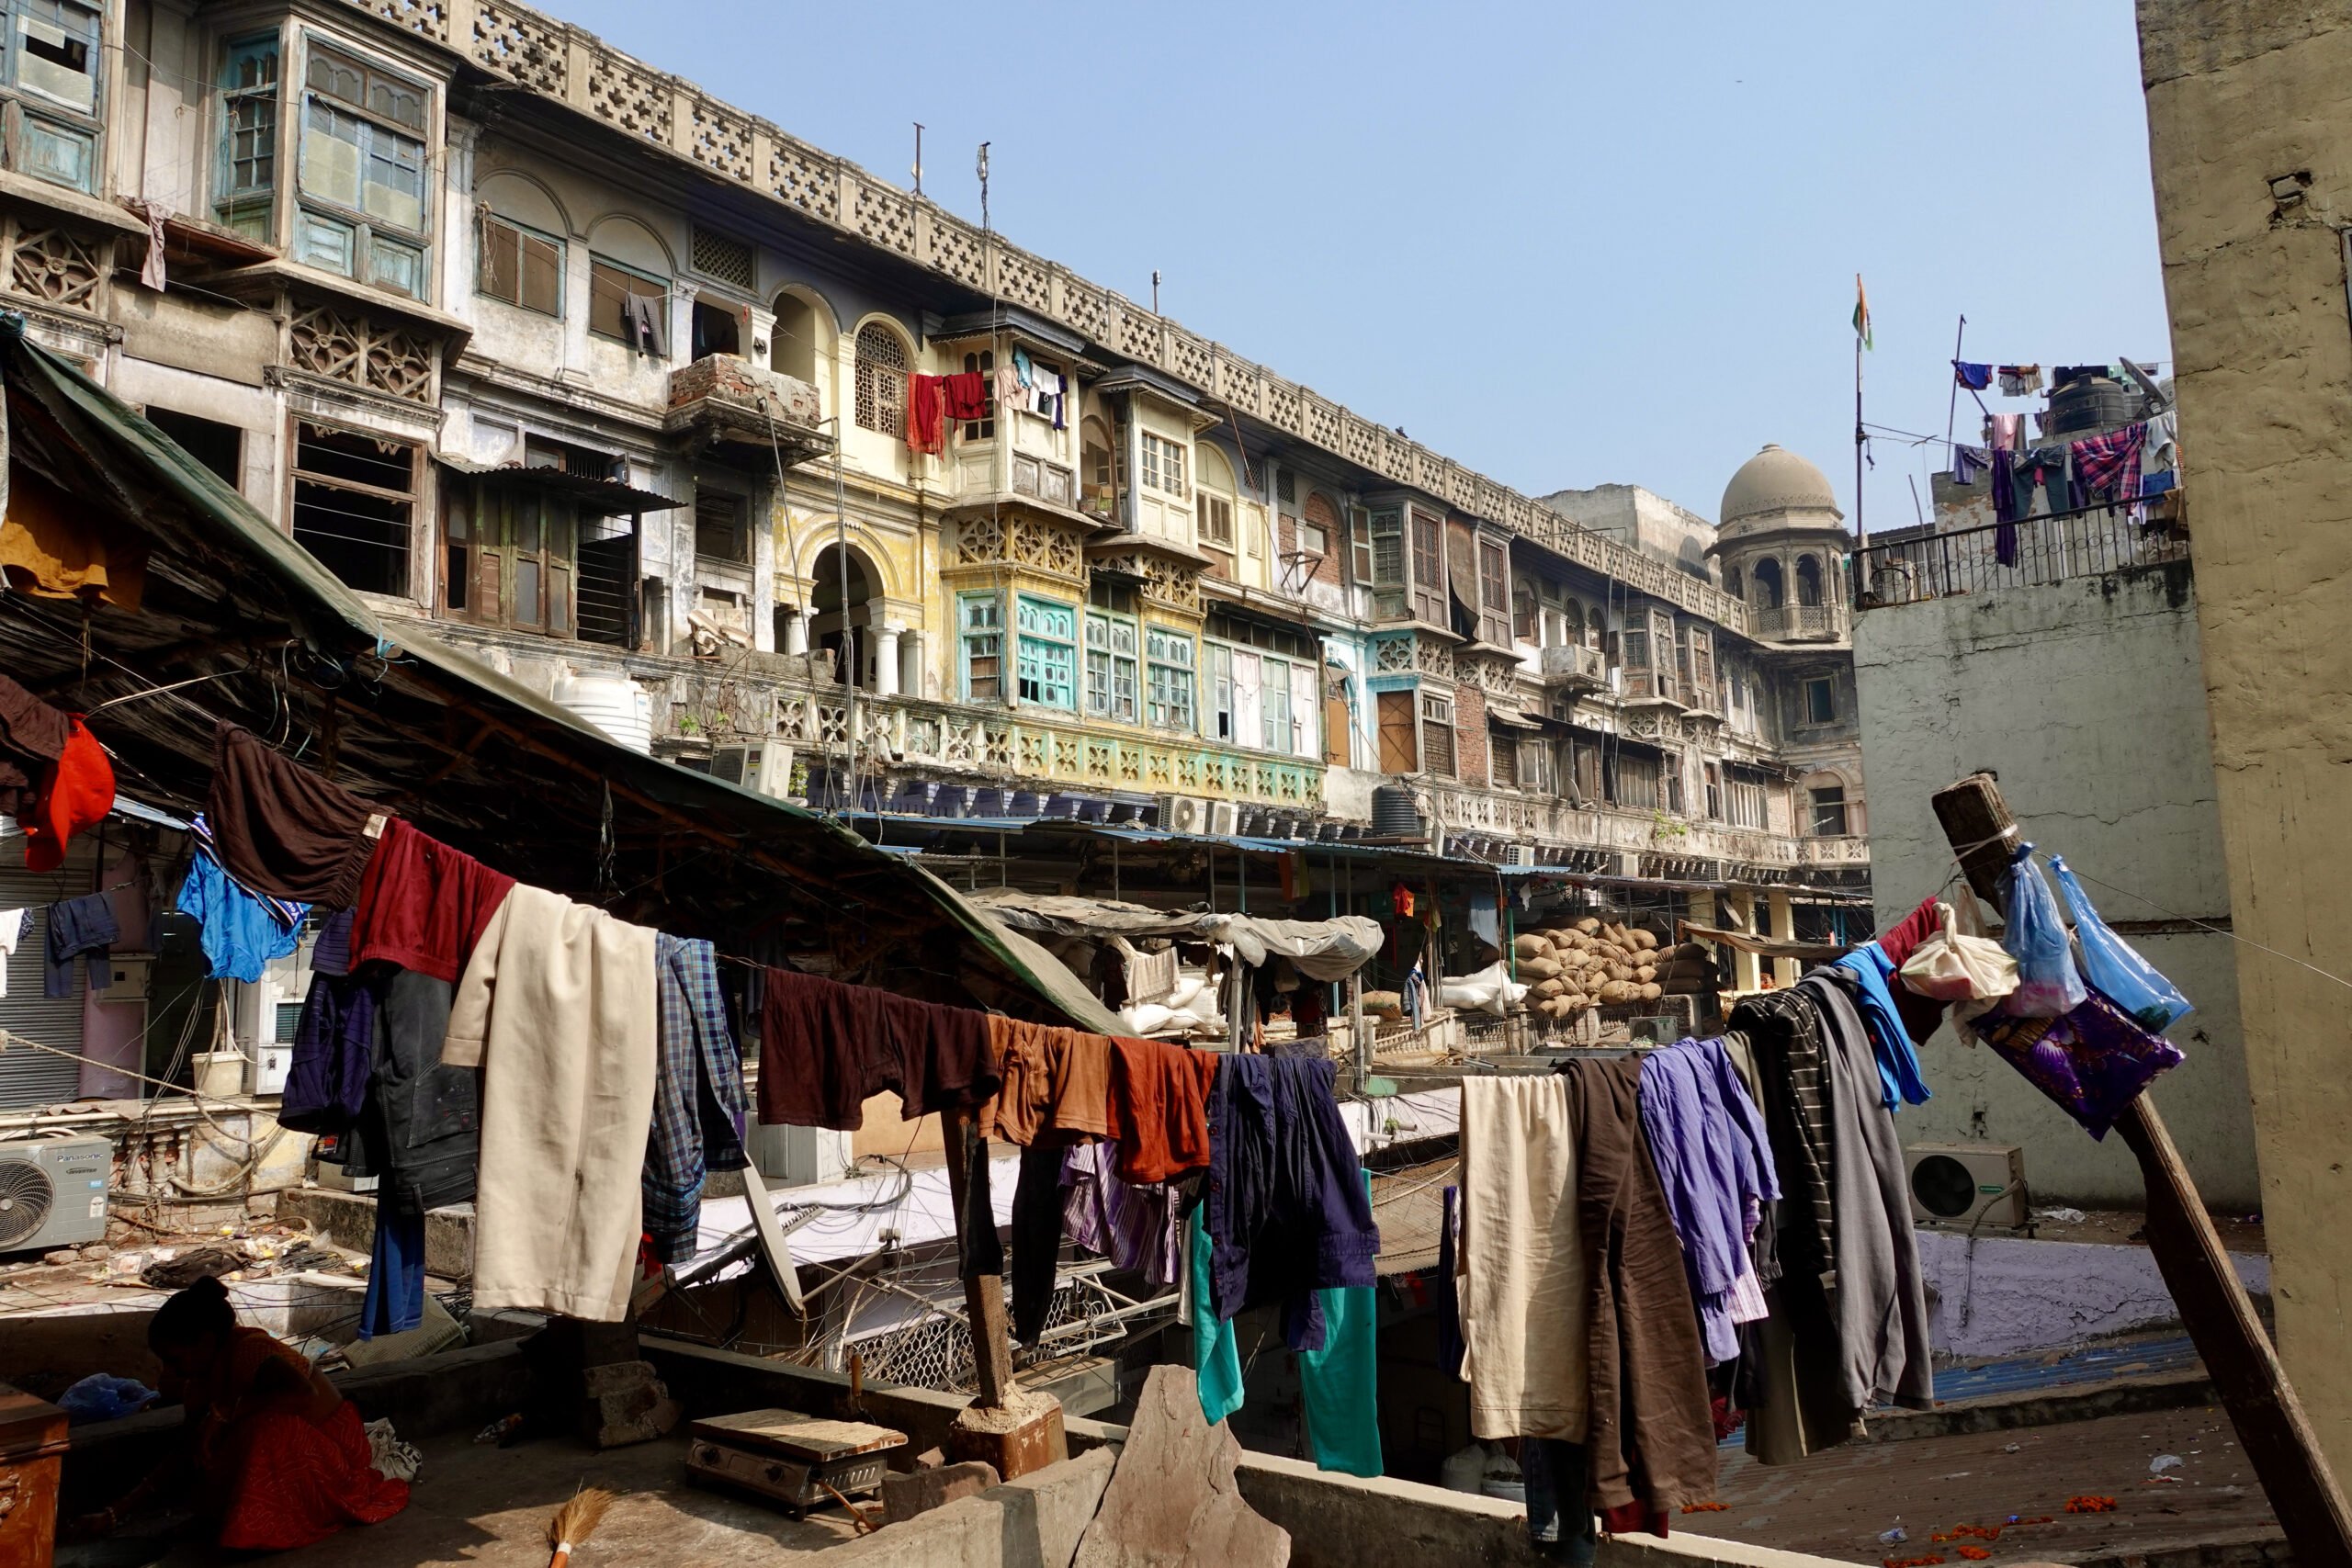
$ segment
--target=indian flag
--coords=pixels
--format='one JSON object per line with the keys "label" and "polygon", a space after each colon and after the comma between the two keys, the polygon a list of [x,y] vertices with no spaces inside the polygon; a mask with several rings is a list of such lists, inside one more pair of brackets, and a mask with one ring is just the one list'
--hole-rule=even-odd
{"label": "indian flag", "polygon": [[1852,318],[1853,328],[1862,347],[1868,349],[1873,347],[1871,317],[1861,276],[1858,274],[1856,278],[1857,289],[1857,300]]}

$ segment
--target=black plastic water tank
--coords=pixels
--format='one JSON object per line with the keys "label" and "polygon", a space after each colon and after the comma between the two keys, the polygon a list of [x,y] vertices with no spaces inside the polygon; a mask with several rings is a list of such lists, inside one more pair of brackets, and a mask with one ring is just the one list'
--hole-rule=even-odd
{"label": "black plastic water tank", "polygon": [[2051,438],[2080,438],[2146,417],[2144,395],[2136,388],[2104,376],[2083,377],[2053,390],[2050,396],[2050,418],[2045,435]]}
{"label": "black plastic water tank", "polygon": [[1394,786],[1377,786],[1373,792],[1373,832],[1375,837],[1410,837],[1419,835],[1423,831],[1420,817],[1411,791]]}

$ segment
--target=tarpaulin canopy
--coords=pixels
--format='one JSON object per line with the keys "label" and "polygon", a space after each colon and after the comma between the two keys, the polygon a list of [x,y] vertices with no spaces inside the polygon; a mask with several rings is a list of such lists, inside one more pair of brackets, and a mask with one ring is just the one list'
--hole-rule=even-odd
{"label": "tarpaulin canopy", "polygon": [[1750,932],[1704,926],[1687,921],[1677,921],[1681,937],[1717,943],[1765,957],[1784,958],[1819,964],[1831,962],[1852,951],[1859,943],[1816,943],[1763,938]]}
{"label": "tarpaulin canopy", "polygon": [[938,878],[819,816],[632,750],[554,703],[409,624],[395,628],[219,477],[74,367],[26,338],[22,317],[0,317],[11,478],[31,473],[63,491],[90,526],[146,555],[145,591],[137,609],[0,592],[0,666],[41,697],[82,714],[114,759],[120,793],[184,818],[200,808],[210,781],[215,722],[232,720],[434,836],[527,882],[749,959],[806,961],[842,980],[1111,1033],[1116,1021],[1067,968],[1026,938],[988,920]]}
{"label": "tarpaulin canopy", "polygon": [[1273,919],[1238,914],[1161,910],[1140,905],[1073,897],[1030,894],[1012,887],[978,890],[967,897],[985,913],[1010,931],[1027,931],[1057,937],[1163,937],[1230,945],[1242,962],[1255,968],[1274,956],[1289,956],[1306,977],[1334,982],[1353,973],[1380,950],[1385,939],[1380,924],[1366,917],[1346,916],[1317,921]]}

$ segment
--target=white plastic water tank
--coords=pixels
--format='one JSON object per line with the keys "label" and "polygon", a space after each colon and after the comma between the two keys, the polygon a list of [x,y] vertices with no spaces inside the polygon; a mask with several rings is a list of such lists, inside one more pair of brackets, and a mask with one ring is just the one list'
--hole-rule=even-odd
{"label": "white plastic water tank", "polygon": [[650,753],[652,728],[652,697],[633,681],[622,675],[579,675],[566,669],[556,676],[550,692],[554,701],[601,729],[639,755]]}

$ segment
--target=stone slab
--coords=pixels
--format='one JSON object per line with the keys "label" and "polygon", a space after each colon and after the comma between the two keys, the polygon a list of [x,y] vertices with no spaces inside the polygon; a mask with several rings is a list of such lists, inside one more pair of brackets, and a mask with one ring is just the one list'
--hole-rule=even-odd
{"label": "stone slab", "polygon": [[1227,1423],[1210,1427],[1201,1410],[1194,1376],[1189,1369],[1162,1365],[1150,1370],[1101,1509],[1078,1545],[1076,1568],[1287,1568],[1292,1544],[1288,1533],[1259,1515],[1243,1499],[1234,1476],[1242,1450]]}
{"label": "stone slab", "polygon": [[967,1461],[900,1474],[886,1475],[878,1490],[888,1523],[899,1524],[964,1497],[976,1495],[1001,1484],[1001,1478],[990,1464]]}

